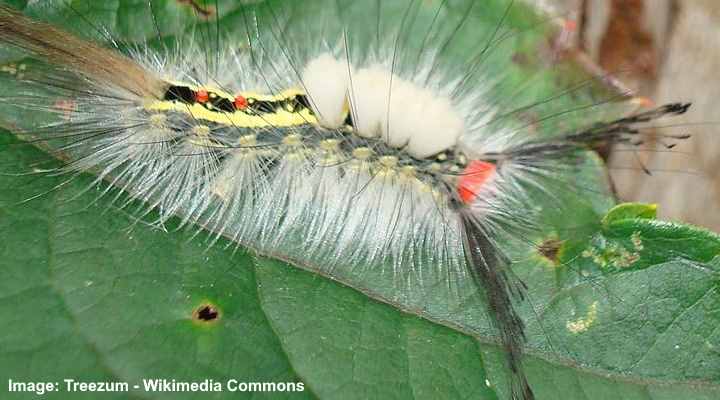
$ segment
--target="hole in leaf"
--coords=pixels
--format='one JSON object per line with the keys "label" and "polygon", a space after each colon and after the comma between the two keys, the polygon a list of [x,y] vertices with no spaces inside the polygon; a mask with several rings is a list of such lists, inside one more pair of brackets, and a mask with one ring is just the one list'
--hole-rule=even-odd
{"label": "hole in leaf", "polygon": [[193,311],[193,319],[200,322],[204,323],[208,323],[215,322],[220,318],[220,311],[215,305],[211,304],[202,304]]}

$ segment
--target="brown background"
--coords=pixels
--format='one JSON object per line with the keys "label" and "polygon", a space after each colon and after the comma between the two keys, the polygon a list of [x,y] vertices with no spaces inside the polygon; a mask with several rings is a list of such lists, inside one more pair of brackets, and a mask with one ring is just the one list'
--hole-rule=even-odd
{"label": "brown background", "polygon": [[[694,103],[690,113],[678,120],[664,121],[660,125],[683,124],[655,132],[675,134],[689,133],[693,138],[679,143],[672,151],[656,151],[637,153],[615,150],[610,157],[610,171],[620,200],[659,203],[661,218],[685,221],[720,231],[720,99],[720,0],[536,0],[565,18],[577,21],[577,32],[573,41],[574,45],[583,50],[597,63],[609,71],[624,71],[621,80],[640,95],[648,97],[658,104],[666,102],[689,101]],[[639,160],[654,173],[648,177],[640,168]],[[651,133],[646,139],[647,143],[657,142]],[[653,148],[664,150],[662,145]]]}

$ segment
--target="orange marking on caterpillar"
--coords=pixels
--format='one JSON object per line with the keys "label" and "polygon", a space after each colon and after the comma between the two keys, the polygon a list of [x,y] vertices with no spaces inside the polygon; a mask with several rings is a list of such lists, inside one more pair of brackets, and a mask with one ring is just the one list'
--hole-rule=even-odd
{"label": "orange marking on caterpillar", "polygon": [[647,97],[642,96],[640,97],[634,97],[631,101],[632,104],[637,105],[641,107],[646,108],[654,107],[655,105],[654,101],[651,99]]}
{"label": "orange marking on caterpillar", "polygon": [[237,95],[234,100],[234,105],[236,109],[241,110],[245,109],[248,105],[248,101],[245,97],[241,95]]}
{"label": "orange marking on caterpillar", "polygon": [[205,103],[210,100],[209,99],[209,95],[208,91],[204,90],[200,89],[202,90],[198,90],[195,94],[195,100],[200,103]]}
{"label": "orange marking on caterpillar", "polygon": [[492,176],[496,170],[496,164],[478,160],[472,160],[464,170],[457,183],[457,192],[460,198],[464,203],[469,204],[473,202],[477,197],[477,195],[483,186]]}

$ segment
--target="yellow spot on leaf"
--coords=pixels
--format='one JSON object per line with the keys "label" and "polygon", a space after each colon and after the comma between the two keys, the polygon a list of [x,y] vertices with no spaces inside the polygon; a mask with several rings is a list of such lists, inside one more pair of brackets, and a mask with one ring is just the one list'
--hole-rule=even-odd
{"label": "yellow spot on leaf", "polygon": [[598,302],[596,301],[591,304],[588,311],[585,316],[580,318],[573,321],[568,321],[566,324],[567,329],[571,332],[576,334],[584,332],[594,323],[597,318],[597,312]]}

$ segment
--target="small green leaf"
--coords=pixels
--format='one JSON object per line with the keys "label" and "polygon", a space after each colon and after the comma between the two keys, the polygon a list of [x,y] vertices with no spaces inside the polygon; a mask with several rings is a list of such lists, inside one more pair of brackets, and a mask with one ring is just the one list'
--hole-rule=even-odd
{"label": "small green leaf", "polygon": [[669,222],[647,219],[623,219],[615,220],[604,227],[602,235],[611,240],[623,241],[629,247],[641,248],[642,257],[638,261],[637,268],[653,265],[674,258],[696,262],[707,263],[720,254],[720,237],[716,234],[705,229]]}
{"label": "small green leaf", "polygon": [[657,204],[631,203],[624,203],[616,206],[611,209],[602,220],[602,224],[607,227],[609,224],[615,221],[625,219],[633,219],[637,218],[648,219],[655,219],[657,214]]}

